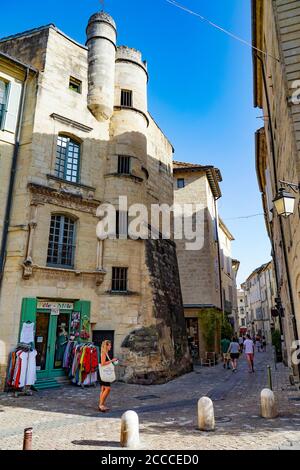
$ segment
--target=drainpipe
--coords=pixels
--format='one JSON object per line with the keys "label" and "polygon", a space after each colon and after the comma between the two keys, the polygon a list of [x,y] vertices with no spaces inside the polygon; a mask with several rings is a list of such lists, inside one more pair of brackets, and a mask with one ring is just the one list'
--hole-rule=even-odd
{"label": "drainpipe", "polygon": [[4,223],[2,235],[0,257],[0,294],[1,291],[3,279],[8,236],[11,215],[11,211],[13,199],[13,195],[15,179],[16,175],[19,152],[21,130],[24,111],[24,107],[29,74],[29,70],[27,67],[25,77],[23,84],[20,103],[20,107],[15,138],[15,141],[13,155],[9,184],[8,195],[7,199],[4,219]]}
{"label": "drainpipe", "polygon": [[221,264],[220,249],[219,230],[219,225],[218,227],[219,219],[217,207],[216,200],[214,197],[214,204],[215,214],[216,220],[215,218],[216,228],[216,239],[217,243],[218,263],[219,278],[220,290],[220,306],[224,317],[225,312],[224,308],[223,293],[222,279]]}
{"label": "drainpipe", "polygon": [[[290,273],[288,259],[285,236],[283,227],[283,223],[281,217],[279,216],[280,233],[282,242],[284,258],[285,263],[288,288],[289,295],[291,308],[291,314],[293,330],[294,338],[295,342],[299,340],[296,318],[295,313],[295,309],[293,293]],[[276,195],[279,189],[275,154],[276,156],[275,147],[274,136],[272,120],[271,108],[268,94],[267,89],[268,89],[266,76],[263,59],[256,53],[254,54],[260,62],[261,66],[264,88],[268,112],[271,143],[271,149],[273,169],[274,173],[275,187]],[[299,377],[300,379],[300,363],[297,367]],[[275,251],[273,251],[274,255],[275,257]],[[271,247],[274,247],[273,243]]]}

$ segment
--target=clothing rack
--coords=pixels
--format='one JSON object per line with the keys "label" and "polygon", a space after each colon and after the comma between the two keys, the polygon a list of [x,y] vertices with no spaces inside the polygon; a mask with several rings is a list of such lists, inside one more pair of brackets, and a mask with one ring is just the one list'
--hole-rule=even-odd
{"label": "clothing rack", "polygon": [[[89,386],[96,386],[98,378],[97,373],[99,358],[99,349],[94,343],[90,342],[86,342],[82,343],[74,341],[69,341],[68,345],[65,352],[63,363],[64,367],[67,371],[67,373],[72,382],[83,388]],[[91,348],[93,351],[89,351],[90,355],[89,371],[87,374],[84,365],[83,357],[79,353],[86,354],[85,348]],[[95,351],[96,349],[97,359],[97,366],[95,363]]]}
{"label": "clothing rack", "polygon": [[[14,397],[25,396],[32,396],[33,394],[31,390],[31,385],[27,385],[28,370],[29,362],[29,356],[30,352],[34,351],[32,344],[22,343],[18,343],[18,344],[14,351],[10,355],[10,364],[7,381],[6,387],[8,392],[14,392]],[[12,365],[13,355],[20,351],[27,353],[26,368],[25,374],[24,385],[22,388],[18,387],[13,383],[14,379],[16,361],[13,369],[11,369]]]}
{"label": "clothing rack", "polygon": [[[97,383],[97,380],[92,382],[92,374],[95,374],[91,372],[90,371],[87,377],[84,382],[79,385],[83,388],[84,388],[88,386],[92,386],[96,387]],[[90,343],[84,343],[84,346],[86,346],[97,349],[94,343],[88,342]],[[92,355],[90,358],[90,370],[92,370]],[[87,379],[89,380],[89,383],[86,383]]]}
{"label": "clothing rack", "polygon": [[[95,387],[97,383],[97,370],[96,368],[96,372],[92,372],[92,356],[91,354],[90,361],[90,371],[87,375],[83,383],[79,383],[82,388],[93,386]],[[93,343],[89,342],[87,343],[82,343],[83,347],[89,347],[97,350],[96,346]],[[98,360],[97,362],[99,362],[99,356],[97,352]]]}

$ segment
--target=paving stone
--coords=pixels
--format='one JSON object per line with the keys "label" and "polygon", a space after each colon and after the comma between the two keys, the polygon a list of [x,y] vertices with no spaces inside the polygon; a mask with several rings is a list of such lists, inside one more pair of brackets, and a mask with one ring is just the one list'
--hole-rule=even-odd
{"label": "paving stone", "polygon": [[[280,364],[272,372],[275,394],[278,400],[280,417],[265,423],[259,415],[259,399],[261,390],[267,386],[266,366],[271,360],[269,354],[261,353],[257,359],[257,374],[248,374],[245,358],[240,361],[238,374],[228,374],[220,365],[214,368],[196,368],[195,372],[186,375],[166,384],[153,386],[130,385],[119,383],[113,385],[111,396],[108,403],[113,410],[108,414],[100,414],[97,409],[100,388],[84,389],[65,384],[61,389],[49,390],[35,393],[32,397],[13,398],[5,394],[0,396],[1,408],[0,449],[21,449],[24,427],[33,426],[33,449],[107,450],[119,448],[120,418],[125,411],[133,409],[139,413],[142,448],[167,450],[186,449],[283,449],[287,447],[295,450],[300,448],[300,420],[299,408],[300,404],[289,399],[300,395],[299,390],[289,388],[289,370]],[[197,430],[197,401],[203,396],[215,396],[218,401],[214,401],[217,430],[213,433],[203,433]],[[145,398],[151,394],[160,397],[150,402]],[[229,422],[217,421],[222,418],[232,418]],[[143,399],[137,401],[137,396]]]}

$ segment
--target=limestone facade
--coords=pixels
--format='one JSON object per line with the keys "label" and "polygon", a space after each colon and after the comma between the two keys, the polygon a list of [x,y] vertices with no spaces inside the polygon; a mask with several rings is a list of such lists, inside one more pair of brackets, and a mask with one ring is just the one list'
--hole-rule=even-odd
{"label": "limestone facade", "polygon": [[[30,112],[32,112],[37,70],[12,58],[6,54],[0,54],[0,149],[0,176],[1,180],[0,191],[0,233],[2,237],[6,227],[8,226],[7,220],[8,206],[8,196],[10,192],[11,178],[11,171],[15,157],[15,151],[20,139],[20,119],[21,109],[26,104],[27,111],[23,116],[23,135],[26,133],[31,123]],[[0,362],[0,377],[5,377],[6,361],[3,357],[7,357],[7,344],[5,334],[0,339],[0,352],[2,359]],[[5,260],[5,254],[0,244],[0,279],[3,278],[3,268]],[[25,226],[21,226],[14,228],[10,227],[10,234],[17,230],[21,232],[25,230]],[[4,319],[1,315],[1,331],[5,332],[7,319]],[[23,140],[23,145],[22,150],[26,148],[26,140]]]}
{"label": "limestone facade", "polygon": [[247,305],[246,319],[247,317],[247,328],[251,335],[257,334],[265,336],[269,344],[271,343],[271,335],[272,331],[279,328],[278,321],[272,315],[272,310],[275,306],[275,297],[276,289],[273,263],[269,262],[254,270],[242,285],[245,302],[245,308]]}
{"label": "limestone facade", "polygon": [[[78,44],[52,25],[43,27],[0,40],[0,52],[28,64],[39,72],[30,76],[21,128],[21,135],[0,301],[0,342],[2,346],[0,356],[2,388],[9,351],[17,345],[21,318],[27,319],[26,305],[31,305],[30,316],[41,300],[51,303],[69,302],[73,306],[85,301],[84,314],[88,316],[91,325],[90,340],[103,333],[113,339],[114,354],[120,357],[120,377],[127,381],[151,383],[167,380],[191,369],[187,344],[175,244],[170,240],[97,239],[96,228],[98,223],[97,208],[102,203],[112,204],[118,211],[119,195],[127,196],[128,206],[141,202],[149,209],[152,203],[173,204],[172,146],[148,112],[147,103],[148,67],[137,50],[126,47],[116,47],[116,26],[111,16],[100,12],[90,19],[87,31],[87,46]],[[7,197],[7,182],[11,166],[13,136],[0,130],[1,157],[0,224]],[[74,225],[73,240],[65,253],[56,240],[50,244],[50,232],[55,216]],[[60,174],[58,143],[62,141],[60,152],[66,144],[71,155],[64,169],[65,175]],[[116,281],[113,277],[114,268],[121,269],[127,281],[122,288],[116,288]],[[50,256],[54,249],[70,260],[67,267]],[[137,346],[141,338],[148,347],[144,348]],[[8,82],[17,78],[13,73],[8,76]],[[1,67],[0,78],[8,72]],[[169,293],[168,282],[172,284],[173,288]],[[161,309],[162,298],[167,300]]]}
{"label": "limestone facade", "polygon": [[187,249],[188,237],[175,240],[177,248],[178,262],[186,323],[189,339],[195,352],[195,357],[205,358],[205,352],[219,352],[220,344],[220,331],[223,309],[222,285],[223,281],[222,276],[220,258],[221,253],[219,237],[221,236],[219,228],[219,219],[217,202],[221,195],[219,183],[223,180],[220,171],[214,167],[181,162],[174,162],[174,202],[179,205],[190,204],[199,204],[199,209],[194,205],[191,210],[195,221],[197,212],[201,214],[200,221],[197,231],[201,233],[202,244],[198,247]]}
{"label": "limestone facade", "polygon": [[267,230],[271,241],[275,268],[277,306],[281,307],[282,325],[286,349],[285,354],[288,364],[291,365],[291,348],[293,340],[299,337],[300,305],[300,261],[299,257],[300,237],[299,191],[294,193],[296,201],[294,214],[287,218],[279,217],[274,207],[273,201],[282,185],[287,190],[293,191],[281,181],[293,183],[297,186],[300,180],[300,137],[299,124],[300,108],[299,101],[300,57],[300,24],[299,20],[300,10],[299,2],[294,0],[253,0],[253,45],[269,55],[254,52],[254,106],[261,108],[264,116],[265,126],[256,133],[256,162],[259,185],[261,192]]}
{"label": "limestone facade", "polygon": [[238,289],[237,293],[238,313],[238,317],[239,331],[245,332],[247,329],[247,323],[246,304],[245,293],[242,289]]}
{"label": "limestone facade", "polygon": [[237,291],[236,278],[240,264],[239,261],[233,259],[232,250],[232,242],[234,241],[234,237],[225,224],[223,220],[219,217],[219,229],[220,251],[222,286],[223,305],[224,311],[227,315],[235,331],[237,330],[238,321],[237,314]]}

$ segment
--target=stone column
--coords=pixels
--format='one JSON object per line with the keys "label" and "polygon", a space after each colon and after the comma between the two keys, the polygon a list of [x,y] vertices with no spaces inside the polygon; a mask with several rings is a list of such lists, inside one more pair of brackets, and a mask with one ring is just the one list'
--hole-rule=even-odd
{"label": "stone column", "polygon": [[213,403],[211,399],[207,397],[202,397],[198,402],[198,426],[201,431],[214,431],[215,429],[215,423],[214,410]]}
{"label": "stone column", "polygon": [[278,415],[277,407],[276,405],[274,392],[267,388],[262,390],[261,395],[261,416],[264,418],[269,419],[276,418]]}
{"label": "stone column", "polygon": [[103,271],[103,262],[104,244],[104,240],[98,238],[97,249],[97,268],[96,266],[97,271]]}
{"label": "stone column", "polygon": [[122,447],[132,448],[136,448],[140,446],[139,427],[139,419],[137,413],[133,411],[128,411],[124,413],[121,419],[121,432],[120,443]]}

